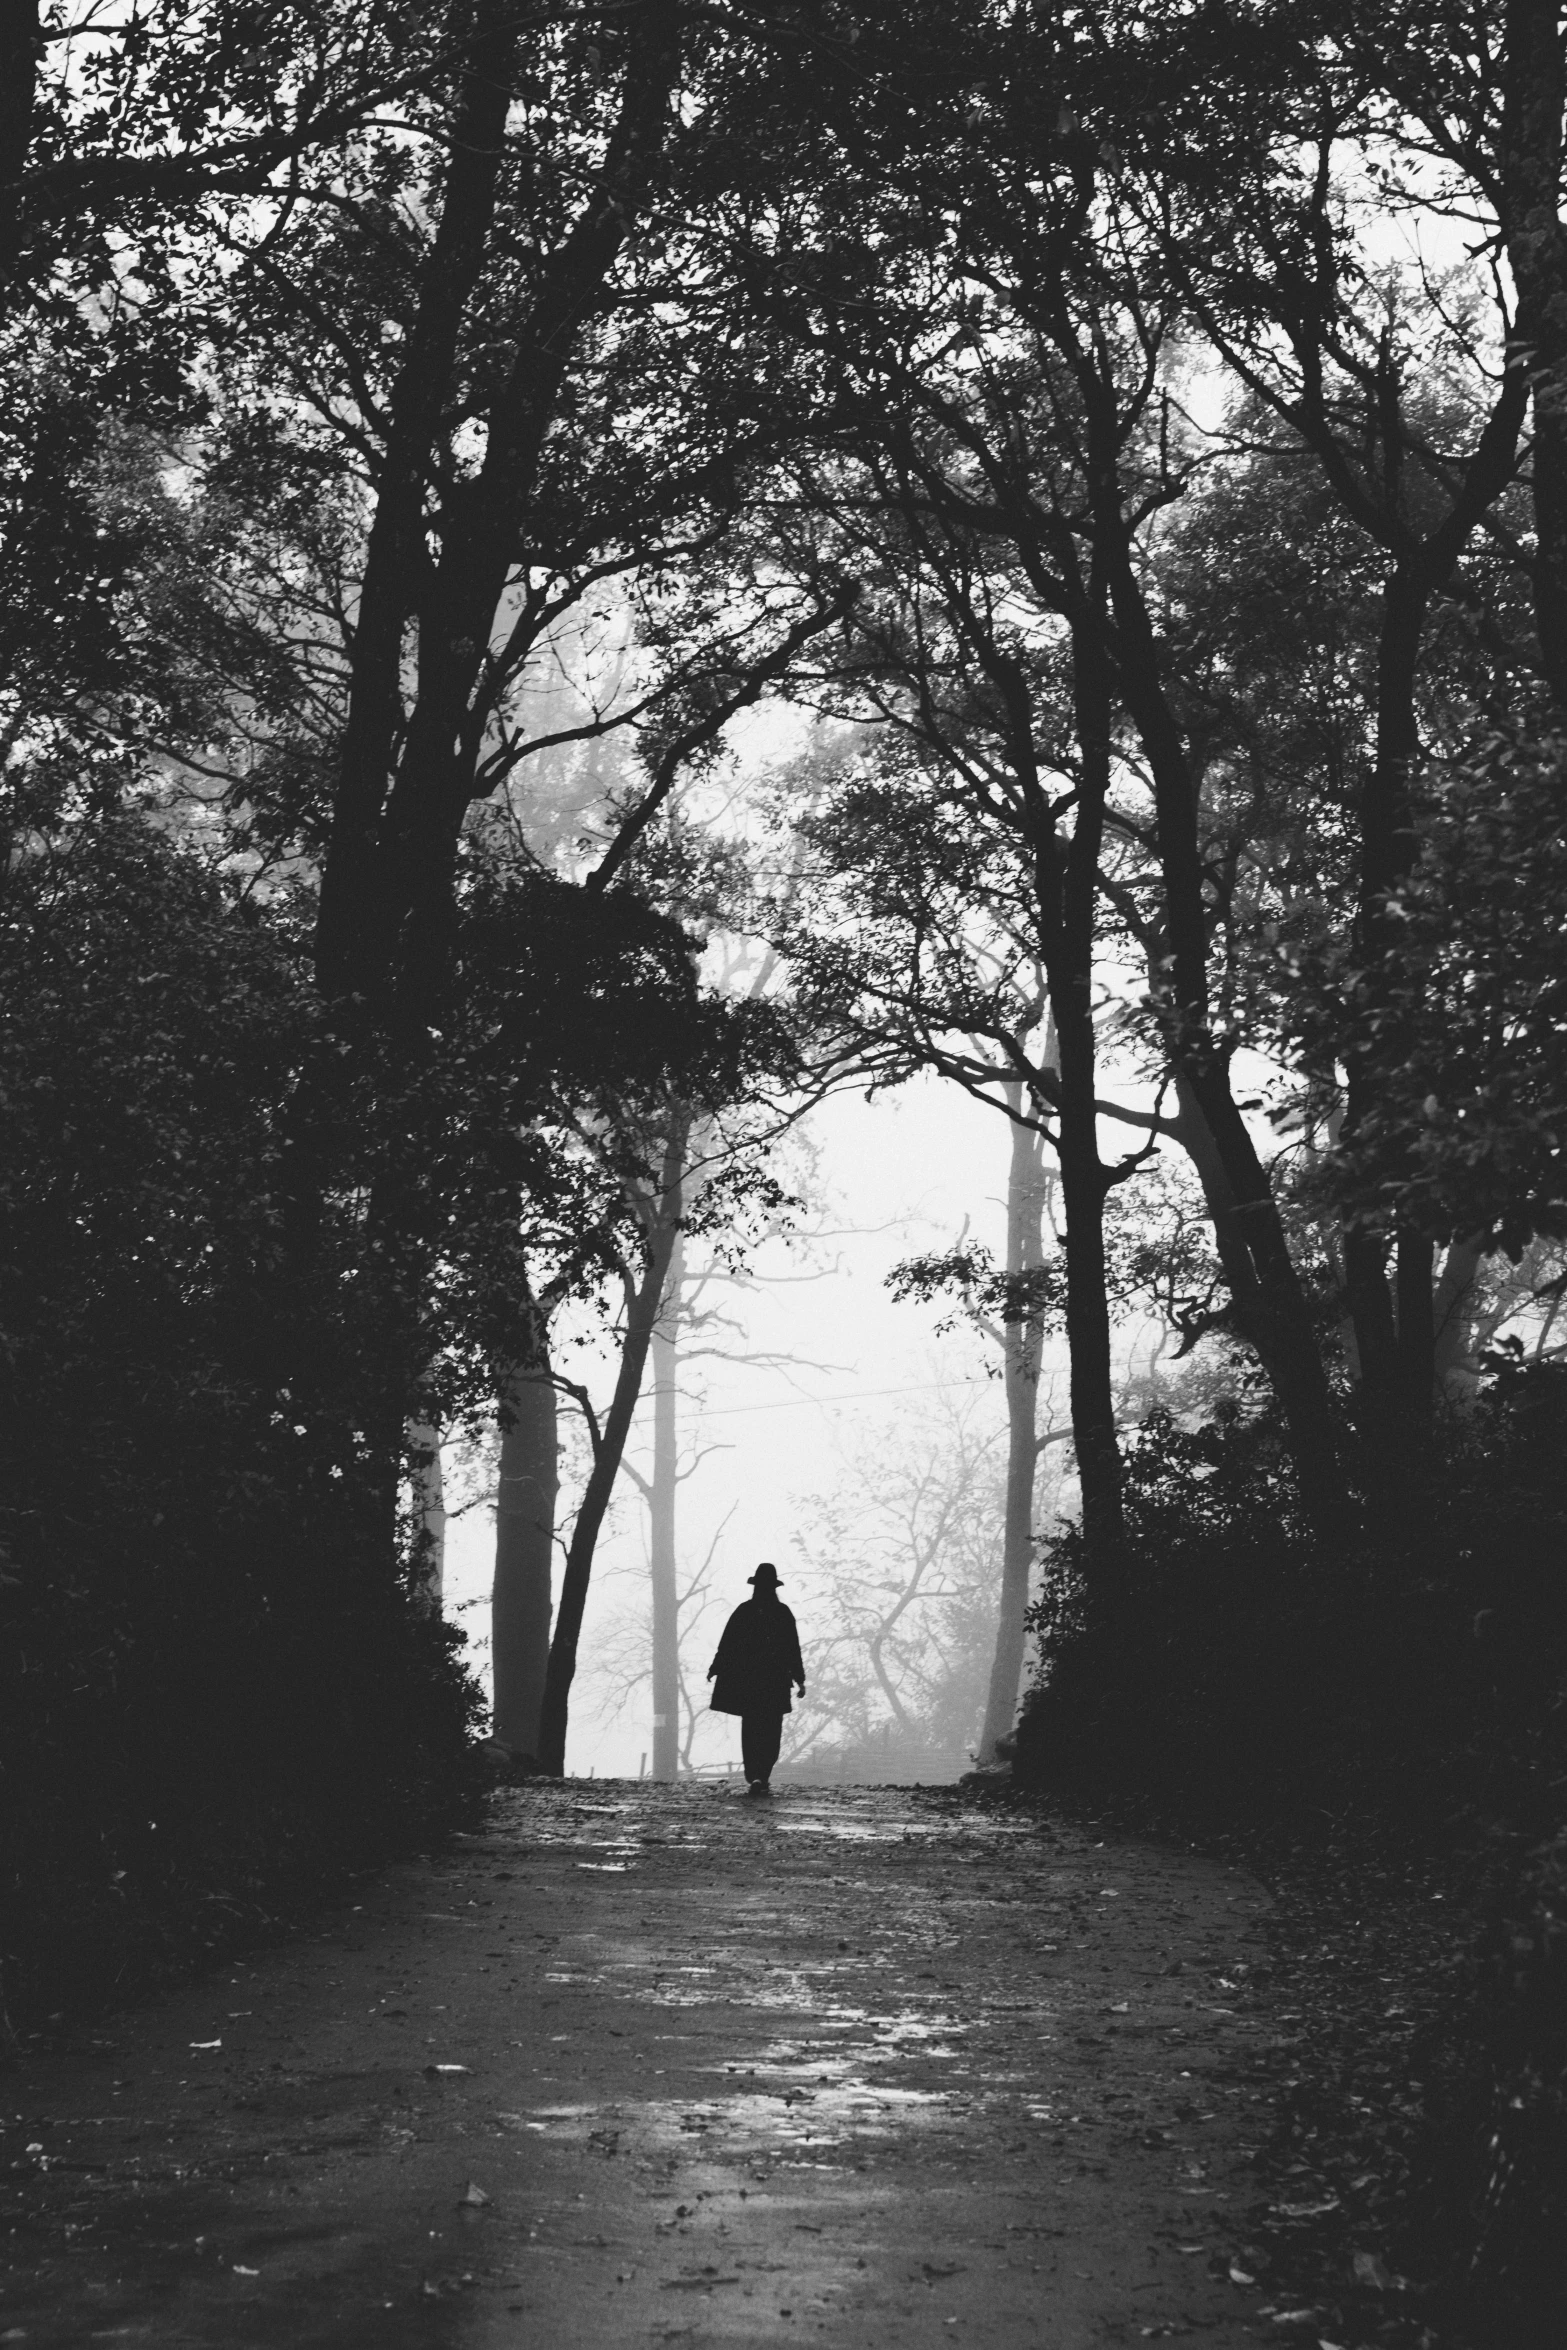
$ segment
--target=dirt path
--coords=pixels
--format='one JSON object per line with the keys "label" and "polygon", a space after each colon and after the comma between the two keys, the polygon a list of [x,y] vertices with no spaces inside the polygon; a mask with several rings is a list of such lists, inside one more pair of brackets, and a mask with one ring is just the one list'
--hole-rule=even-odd
{"label": "dirt path", "polygon": [[1217,2350],[1275,2335],[1260,2288],[1232,2282],[1268,2103],[1251,2065],[1274,2031],[1264,2003],[1235,1989],[1258,1954],[1261,1888],[1222,1865],[973,1807],[954,1792],[783,1789],[769,1808],[717,1788],[581,1782],[499,1796],[488,1829],[439,1862],[390,1871],[312,1933],[112,2025],[108,2037],[0,2073],[0,2155],[13,2197],[0,2343],[400,2350],[818,2341],[866,2350],[956,2341],[1064,2350],[1200,2331]]}

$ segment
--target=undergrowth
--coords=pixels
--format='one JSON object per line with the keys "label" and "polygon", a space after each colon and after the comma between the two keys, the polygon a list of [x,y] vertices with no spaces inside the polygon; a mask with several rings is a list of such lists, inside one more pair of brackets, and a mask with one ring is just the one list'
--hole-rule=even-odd
{"label": "undergrowth", "polygon": [[[1346,1986],[1283,2106],[1315,2111],[1319,2153],[1336,2137],[1345,2158],[1325,2229],[1347,2259],[1357,2176],[1376,2182],[1375,2239],[1410,2272],[1404,2285],[1377,2283],[1384,2255],[1361,2246],[1365,2300],[1390,2338],[1414,2340],[1428,2324],[1489,2350],[1555,2350],[1567,2275],[1567,1369],[1503,1369],[1482,1401],[1444,1427],[1415,1509],[1329,1551],[1307,1538],[1276,1426],[1240,1409],[1192,1430],[1156,1417],[1128,1451],[1128,1547],[1115,1594],[1093,1592],[1076,1531],[1051,1544],[1034,1625],[1042,1661],[1015,1738],[1015,1781],[1218,1840],[1285,1885],[1330,1887],[1343,1919],[1397,1906],[1392,1887],[1411,1870],[1452,1921],[1422,1943],[1417,1996],[1366,1999]],[[1328,1933],[1332,1966],[1353,1969],[1360,1916]],[[1369,2165],[1356,2136],[1369,2131],[1383,2157]]]}

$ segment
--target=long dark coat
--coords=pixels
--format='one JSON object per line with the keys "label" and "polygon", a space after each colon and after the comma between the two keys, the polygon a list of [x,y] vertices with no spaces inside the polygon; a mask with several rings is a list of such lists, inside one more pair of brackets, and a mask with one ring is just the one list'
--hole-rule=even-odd
{"label": "long dark coat", "polygon": [[804,1682],[805,1677],[795,1618],[788,1606],[775,1598],[752,1598],[734,1609],[723,1632],[711,1669],[715,1677],[710,1703],[712,1710],[737,1714],[792,1712],[791,1684]]}

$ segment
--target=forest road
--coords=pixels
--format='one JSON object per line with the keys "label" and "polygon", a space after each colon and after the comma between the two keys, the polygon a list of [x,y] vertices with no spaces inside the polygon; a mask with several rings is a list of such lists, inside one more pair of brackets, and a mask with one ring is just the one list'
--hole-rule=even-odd
{"label": "forest road", "polygon": [[971,1802],[958,1790],[789,1788],[764,1806],[726,1786],[577,1781],[501,1793],[484,1828],[435,1861],[387,1870],[299,1936],[0,2074],[0,2164],[10,2202],[0,2344],[138,2343],[218,2350],[481,2350],[812,2341],[864,2350],[954,2342],[1067,2350],[1192,2333],[1217,2349],[1282,2336],[1243,2266],[1252,2149],[1267,2128],[1268,1993],[1245,1982],[1261,1956],[1262,1888],[1224,1864]]}

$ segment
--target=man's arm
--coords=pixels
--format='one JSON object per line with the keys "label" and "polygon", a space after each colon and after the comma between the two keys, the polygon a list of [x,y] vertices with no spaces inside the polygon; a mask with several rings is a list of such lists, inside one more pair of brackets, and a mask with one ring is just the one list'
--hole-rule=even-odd
{"label": "man's arm", "polygon": [[734,1625],[734,1620],[732,1615],[724,1628],[712,1661],[707,1670],[706,1678],[712,1680],[724,1665],[726,1649],[731,1645],[731,1635]]}

